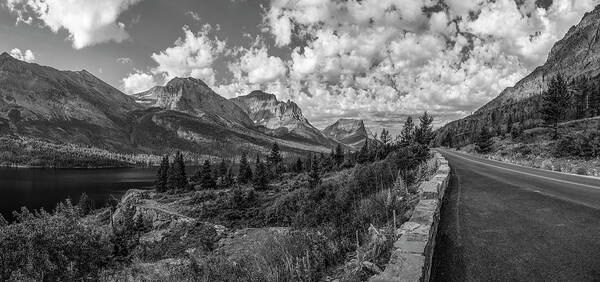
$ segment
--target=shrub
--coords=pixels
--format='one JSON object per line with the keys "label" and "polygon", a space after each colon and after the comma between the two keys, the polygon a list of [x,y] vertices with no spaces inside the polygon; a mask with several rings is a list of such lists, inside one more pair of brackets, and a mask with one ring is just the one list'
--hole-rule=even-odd
{"label": "shrub", "polygon": [[579,167],[577,167],[575,172],[577,173],[575,174],[582,175],[587,175],[588,173],[586,168],[581,166]]}
{"label": "shrub", "polygon": [[100,269],[108,263],[110,256],[110,245],[107,238],[103,237],[100,231],[90,228],[78,223],[78,210],[68,201],[59,205],[53,214],[42,211],[32,213],[25,208],[19,213],[15,213],[17,222],[0,228],[0,256],[2,257],[0,271],[0,280],[5,280],[61,281],[94,280],[98,277]]}

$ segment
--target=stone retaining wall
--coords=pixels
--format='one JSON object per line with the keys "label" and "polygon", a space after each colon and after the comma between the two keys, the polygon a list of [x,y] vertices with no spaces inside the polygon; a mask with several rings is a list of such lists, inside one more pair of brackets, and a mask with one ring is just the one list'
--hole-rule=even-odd
{"label": "stone retaining wall", "polygon": [[450,170],[448,163],[438,152],[435,152],[435,158],[438,164],[438,168],[434,176],[428,181],[421,184],[420,188],[421,198],[414,211],[411,219],[398,228],[396,232],[400,237],[394,244],[390,261],[383,272],[371,278],[369,281],[373,282],[396,281],[429,281],[433,253],[440,216],[440,209],[444,193],[448,185]]}

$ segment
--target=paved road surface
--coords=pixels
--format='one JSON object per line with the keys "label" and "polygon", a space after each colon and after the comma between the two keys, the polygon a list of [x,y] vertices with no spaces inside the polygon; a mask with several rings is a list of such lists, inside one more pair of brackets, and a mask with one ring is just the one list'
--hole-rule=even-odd
{"label": "paved road surface", "polygon": [[474,157],[450,151],[440,150],[451,166],[451,180],[442,206],[441,217],[433,261],[432,281],[600,281],[600,179],[570,175],[522,167]]}

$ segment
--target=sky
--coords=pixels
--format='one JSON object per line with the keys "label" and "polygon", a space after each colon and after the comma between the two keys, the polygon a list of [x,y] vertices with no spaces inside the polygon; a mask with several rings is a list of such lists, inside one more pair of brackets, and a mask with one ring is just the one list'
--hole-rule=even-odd
{"label": "sky", "polygon": [[256,89],[275,94],[279,100],[296,102],[313,125],[321,129],[341,118],[359,118],[376,131],[382,127],[397,132],[408,115],[415,117],[424,111],[434,114],[436,126],[470,114],[543,63],[554,43],[562,38],[570,27],[578,23],[586,12],[593,10],[600,0],[217,0],[0,0],[0,52],[7,52],[20,59],[65,70],[87,70],[127,94],[144,91],[156,85],[163,85],[175,77],[195,77],[204,81],[219,94],[228,98],[244,95]]}

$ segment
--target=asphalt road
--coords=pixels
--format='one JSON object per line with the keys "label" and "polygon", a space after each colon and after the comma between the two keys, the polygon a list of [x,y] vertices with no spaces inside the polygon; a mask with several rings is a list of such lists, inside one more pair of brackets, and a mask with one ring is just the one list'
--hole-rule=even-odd
{"label": "asphalt road", "polygon": [[564,174],[512,165],[448,151],[440,150],[451,166],[451,178],[442,207],[433,261],[431,281],[600,281],[600,179]]}

